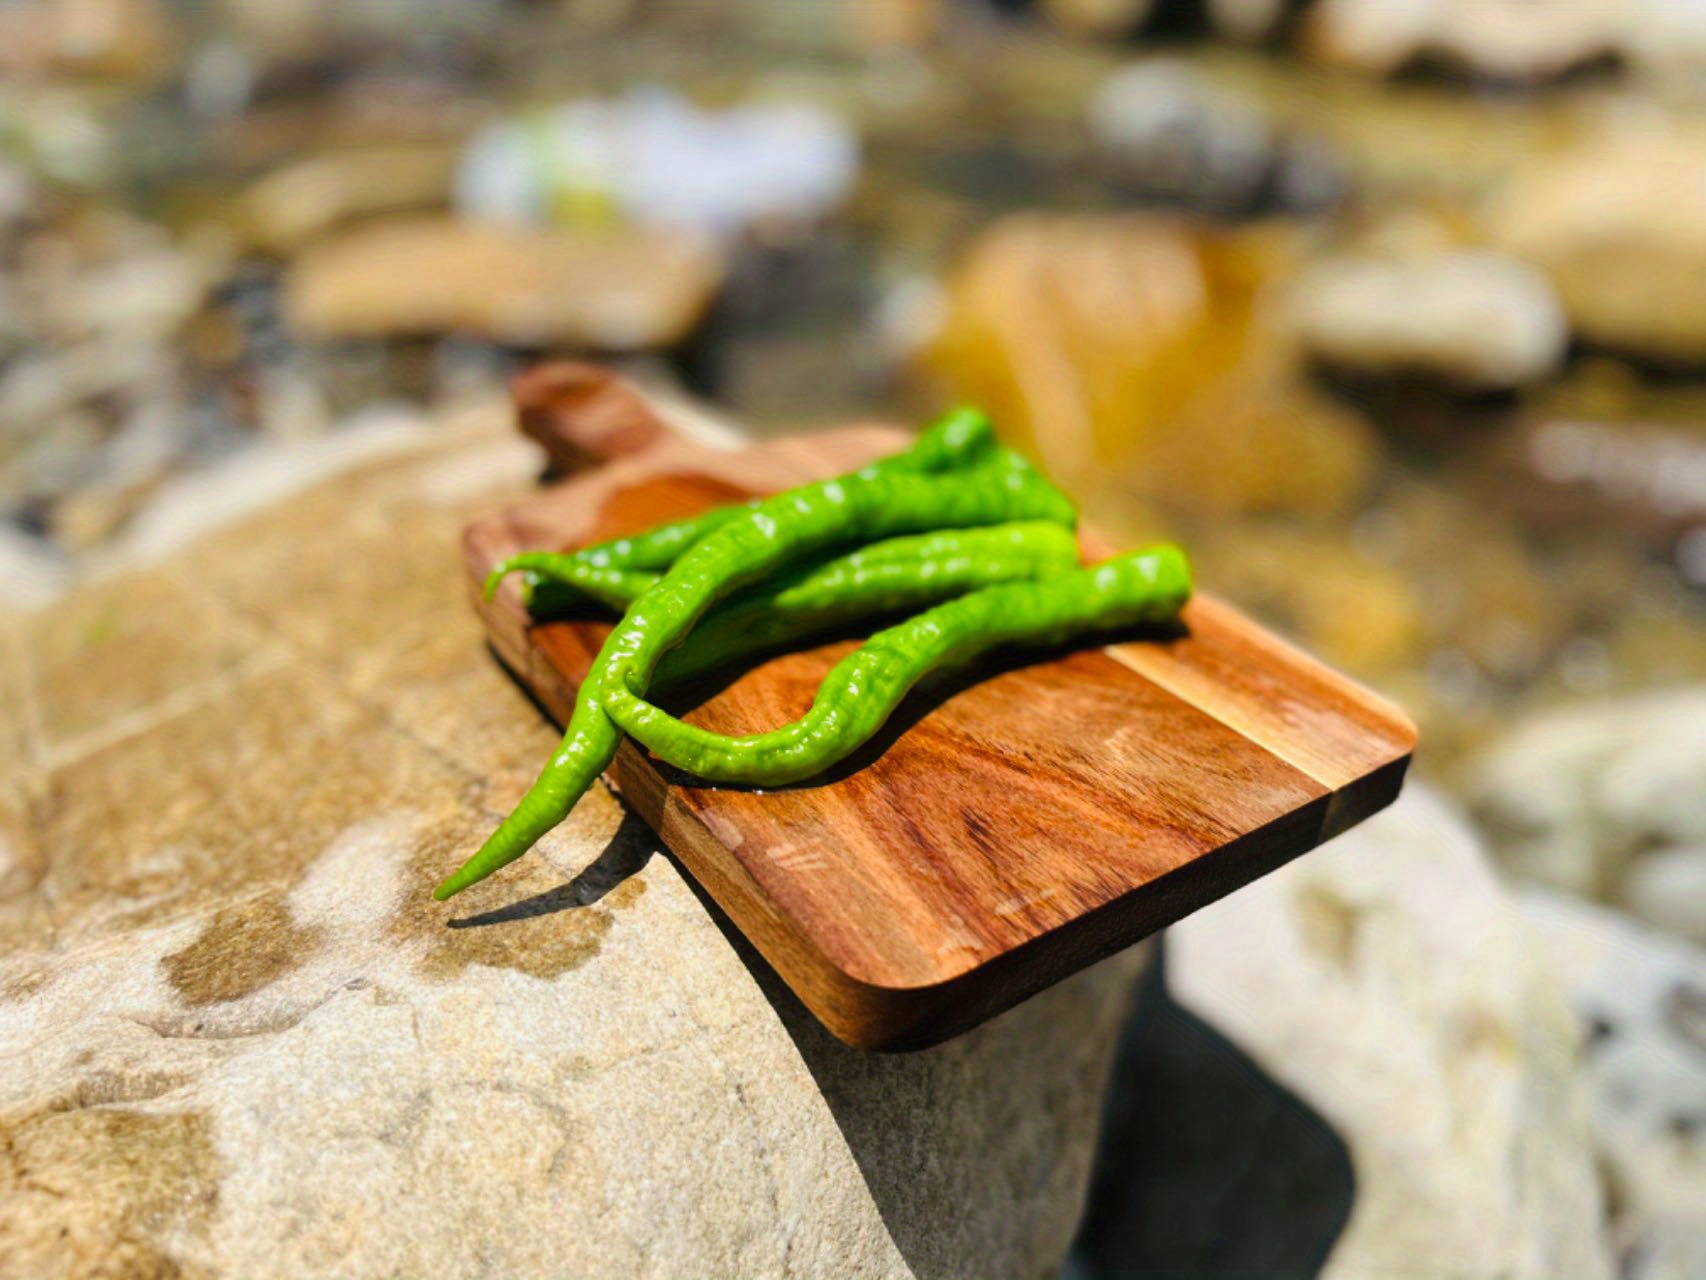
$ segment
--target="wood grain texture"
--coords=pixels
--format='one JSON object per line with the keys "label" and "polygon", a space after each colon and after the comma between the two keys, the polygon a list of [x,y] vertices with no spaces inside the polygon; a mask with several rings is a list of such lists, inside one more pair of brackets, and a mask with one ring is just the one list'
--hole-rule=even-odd
{"label": "wood grain texture", "polygon": [[[1183,633],[991,667],[919,690],[874,744],[828,780],[766,792],[695,785],[625,744],[609,778],[807,1004],[845,1042],[880,1049],[922,1048],[955,1034],[1259,876],[1387,804],[1396,796],[1416,735],[1403,713],[1206,596],[1188,606]],[[774,442],[736,453],[710,451],[666,435],[467,530],[464,553],[476,583],[496,560],[520,548],[572,546],[859,465],[900,445],[900,433],[869,426]],[[844,641],[771,659],[719,688],[701,688],[676,705],[694,722],[727,734],[761,731],[802,714],[823,675],[855,642]],[[498,652],[560,720],[608,627],[593,621],[532,625],[513,586],[481,608]],[[575,436],[577,417],[532,406],[531,426]],[[599,429],[610,432],[608,398]]]}

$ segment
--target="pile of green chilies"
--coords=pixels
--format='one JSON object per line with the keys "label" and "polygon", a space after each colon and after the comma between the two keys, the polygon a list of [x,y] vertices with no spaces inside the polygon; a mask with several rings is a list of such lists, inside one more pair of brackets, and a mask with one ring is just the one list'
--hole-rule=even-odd
{"label": "pile of green chilies", "polygon": [[[580,689],[562,744],[518,806],[470,859],[434,891],[445,900],[520,856],[561,820],[610,763],[625,731],[664,761],[711,781],[775,786],[807,779],[834,767],[873,736],[912,687],[932,670],[967,663],[997,645],[1056,645],[1084,632],[1164,621],[1176,616],[1192,590],[1188,563],[1179,548],[1165,544],[1078,568],[1075,507],[1023,459],[998,445],[986,416],[961,408],[933,424],[907,450],[851,473],[568,553],[522,552],[495,567],[486,584],[489,595],[509,573],[524,572],[529,605],[537,615],[586,599],[623,611]],[[768,733],[729,738],[684,723],[647,701],[648,692],[851,623],[915,609],[923,611],[872,636],[827,675],[805,717]]]}

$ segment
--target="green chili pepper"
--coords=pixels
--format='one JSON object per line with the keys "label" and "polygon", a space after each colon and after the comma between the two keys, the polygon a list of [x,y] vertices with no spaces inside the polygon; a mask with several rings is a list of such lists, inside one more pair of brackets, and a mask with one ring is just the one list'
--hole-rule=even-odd
{"label": "green chili pepper", "polygon": [[[847,577],[880,567],[885,569],[921,565],[928,575],[934,562],[946,560],[957,562],[987,556],[1025,556],[1034,542],[1039,566],[1057,567],[1067,547],[1074,544],[1069,531],[1048,522],[1027,522],[1019,525],[943,532],[890,539],[834,557],[790,576],[785,588],[791,593],[783,607],[808,600],[815,606],[819,598],[853,585]],[[486,595],[489,600],[500,575],[521,570],[526,578],[525,602],[536,619],[577,608],[588,598],[620,611],[661,579],[661,573],[585,566],[573,552],[520,552],[506,559],[486,580]],[[979,586],[1014,576],[1033,576],[1029,570],[984,578]],[[753,589],[782,592],[783,585]]]}
{"label": "green chili pepper", "polygon": [[[687,643],[671,651],[661,665],[658,680],[676,683],[759,651],[783,647],[813,634],[865,617],[928,605],[978,587],[1070,569],[1077,564],[1077,541],[1069,529],[1049,522],[1021,523],[909,536],[882,541],[756,586],[705,616]],[[536,618],[575,607],[584,600],[583,589],[611,607],[623,609],[660,578],[640,571],[569,569],[576,585],[559,594],[557,578],[569,556],[559,553],[526,553],[511,559],[529,574],[528,605]]]}
{"label": "green chili pepper", "polygon": [[531,551],[514,554],[500,563],[485,579],[484,597],[492,600],[503,577],[518,571],[523,573],[523,602],[535,618],[569,610],[589,599],[620,611],[660,579],[660,572],[588,564],[574,552]]}
{"label": "green chili pepper", "polygon": [[871,466],[847,476],[800,487],[745,508],[683,552],[660,581],[635,600],[607,638],[585,679],[560,749],[515,810],[472,858],[434,891],[441,901],[519,857],[562,819],[614,757],[620,733],[601,707],[603,690],[616,687],[644,692],[663,653],[680,641],[713,604],[771,572],[832,548],[906,533],[1038,519],[1073,525],[1077,515],[1070,502],[1018,456],[1001,450],[990,463],[965,472],[923,475]]}
{"label": "green chili pepper", "polygon": [[710,781],[777,786],[810,778],[834,766],[872,737],[916,683],[932,670],[966,664],[992,648],[1008,644],[1052,645],[1089,629],[1109,629],[1172,619],[1189,597],[1192,575],[1180,549],[1164,545],[1120,556],[1043,582],[1014,582],[983,588],[939,605],[875,635],[829,672],[805,717],[771,732],[738,737],[715,734],[672,717],[619,683],[605,686],[601,701],[610,718],[663,761]]}
{"label": "green chili pepper", "polygon": [[[661,524],[641,535],[614,539],[570,552],[559,576],[568,582],[578,567],[585,571],[612,570],[666,570],[685,549],[709,533],[757,506],[761,498],[747,503],[724,506],[687,519]],[[988,418],[980,411],[962,406],[950,412],[925,429],[906,450],[874,463],[865,469],[879,473],[896,472],[934,473],[986,460],[994,450],[994,432]],[[524,566],[516,556],[493,569],[484,586],[488,600],[504,575]],[[611,603],[607,595],[601,594],[610,580],[591,571],[582,590],[602,602]]]}
{"label": "green chili pepper", "polygon": [[762,583],[707,614],[684,643],[667,652],[653,677],[656,687],[676,685],[761,652],[783,649],[805,638],[868,617],[924,607],[980,587],[1072,570],[1078,563],[1077,538],[1066,526],[1045,522],[1022,522],[982,528],[941,532],[882,541],[770,583]]}

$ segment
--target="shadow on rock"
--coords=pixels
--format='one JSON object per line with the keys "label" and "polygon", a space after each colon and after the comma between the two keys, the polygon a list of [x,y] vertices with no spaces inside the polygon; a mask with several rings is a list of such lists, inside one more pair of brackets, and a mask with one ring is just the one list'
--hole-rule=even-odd
{"label": "shadow on rock", "polygon": [[1120,1280],[1134,1276],[1236,1274],[1286,1280],[1317,1275],[1350,1216],[1355,1182],[1348,1149],[1320,1116],[1264,1073],[1246,1054],[1168,996],[1162,960],[1146,976],[1119,1045],[1089,1203],[1068,1272],[1076,1280]]}

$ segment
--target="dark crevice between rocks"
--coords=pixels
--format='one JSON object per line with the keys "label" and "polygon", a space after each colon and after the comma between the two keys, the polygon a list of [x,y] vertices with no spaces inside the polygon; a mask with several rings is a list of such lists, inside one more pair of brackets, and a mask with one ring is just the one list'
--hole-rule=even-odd
{"label": "dark crevice between rocks", "polygon": [[1128,1280],[1135,1277],[1259,1275],[1267,1280],[1300,1280],[1318,1275],[1350,1216],[1355,1180],[1347,1146],[1316,1112],[1272,1079],[1238,1047],[1170,998],[1165,984],[1165,947],[1140,986],[1117,1052],[1085,1217],[1064,1274],[1072,1280]]}

